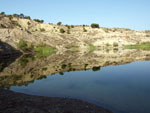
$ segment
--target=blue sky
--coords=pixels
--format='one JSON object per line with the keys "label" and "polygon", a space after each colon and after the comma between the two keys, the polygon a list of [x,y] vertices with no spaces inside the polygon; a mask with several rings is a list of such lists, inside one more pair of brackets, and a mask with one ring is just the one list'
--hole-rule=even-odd
{"label": "blue sky", "polygon": [[90,25],[92,23],[98,23],[103,27],[119,27],[130,28],[136,30],[150,30],[150,0],[0,0],[0,11],[3,11],[7,13],[5,14],[23,13],[23,14],[31,16],[31,18],[36,18],[45,20],[46,23],[56,23],[59,21],[63,22],[63,24],[86,24]]}

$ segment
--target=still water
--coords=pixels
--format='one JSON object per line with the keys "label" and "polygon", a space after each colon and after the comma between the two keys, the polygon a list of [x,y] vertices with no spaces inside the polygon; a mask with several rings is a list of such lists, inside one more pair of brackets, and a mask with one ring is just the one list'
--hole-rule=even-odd
{"label": "still water", "polygon": [[[94,56],[85,56],[86,62],[90,62],[86,65],[84,60],[83,66],[81,65],[83,61],[78,59],[79,62],[74,62],[73,57],[66,57],[72,60],[65,60],[66,66],[61,61],[61,65],[57,62],[56,63],[49,64],[46,59],[45,61],[50,69],[39,67],[43,70],[50,73],[50,74],[43,75],[39,74],[37,78],[31,77],[31,78],[26,76],[30,74],[23,71],[24,75],[23,77],[10,78],[8,77],[1,79],[1,81],[6,79],[10,83],[4,82],[0,82],[4,87],[8,85],[11,90],[18,92],[23,92],[23,93],[36,95],[54,97],[62,97],[77,98],[83,100],[102,106],[111,110],[115,113],[150,113],[150,61],[143,61],[148,58],[150,51],[147,55],[147,52],[143,54],[141,52],[136,54],[135,56],[135,51],[133,56],[130,52],[130,57],[120,56],[111,58],[107,56],[105,57],[100,56],[96,56],[92,59],[90,58]],[[73,68],[68,71],[64,69],[70,67]],[[15,82],[11,83],[11,80],[15,80]],[[34,60],[32,65],[36,64]],[[92,64],[93,69],[90,69]],[[66,63],[70,61],[72,63]],[[57,65],[59,64],[61,69]],[[85,67],[88,68],[89,69],[85,69]],[[95,57],[97,58],[95,61]],[[40,71],[37,73],[41,73]],[[7,74],[5,71],[5,75]],[[93,64],[90,63],[94,62]],[[31,80],[29,79],[34,78]],[[56,58],[59,59],[59,57]],[[30,64],[29,63],[28,68]],[[109,64],[108,62],[109,59]],[[114,62],[115,59],[115,64]],[[76,58],[77,61],[77,57]]]}

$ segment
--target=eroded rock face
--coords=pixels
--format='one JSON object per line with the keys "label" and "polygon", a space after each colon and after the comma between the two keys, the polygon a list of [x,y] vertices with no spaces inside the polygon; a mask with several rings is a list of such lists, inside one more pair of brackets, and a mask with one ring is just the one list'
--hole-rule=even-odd
{"label": "eroded rock face", "polygon": [[[85,26],[86,31],[88,32],[83,32],[83,26],[74,26],[74,28],[70,28],[70,34],[64,33],[60,33],[59,29],[63,28],[66,32],[67,31],[67,27],[63,25],[59,26],[51,24],[46,24],[38,23],[32,20],[24,19],[13,17],[11,20],[7,17],[0,16],[0,40],[6,42],[12,46],[16,48],[16,44],[20,41],[19,40],[23,38],[25,40],[29,42],[33,42],[35,45],[41,43],[41,42],[56,48],[59,53],[66,50],[65,48],[72,45],[77,46],[79,46],[81,50],[87,49],[89,44],[92,44],[96,46],[106,46],[104,45],[108,44],[112,45],[116,41],[121,48],[123,45],[140,43],[145,42],[150,42],[150,32],[148,31],[134,31],[129,29],[117,28],[111,28],[113,29],[105,28],[98,28],[94,29],[89,26]],[[40,30],[43,29],[45,30]]]}
{"label": "eroded rock face", "polygon": [[127,50],[122,50],[114,53],[110,51],[110,53],[103,51],[96,51],[93,53],[79,54],[81,53],[68,53],[61,55],[59,55],[55,54],[45,58],[41,59],[38,58],[33,56],[23,56],[13,62],[3,69],[0,73],[0,87],[9,87],[13,85],[25,85],[37,79],[41,79],[46,77],[46,75],[52,75],[56,73],[60,73],[64,72],[80,70],[97,69],[101,67],[112,65],[118,65],[130,63],[134,61],[139,61],[150,60],[150,51]]}

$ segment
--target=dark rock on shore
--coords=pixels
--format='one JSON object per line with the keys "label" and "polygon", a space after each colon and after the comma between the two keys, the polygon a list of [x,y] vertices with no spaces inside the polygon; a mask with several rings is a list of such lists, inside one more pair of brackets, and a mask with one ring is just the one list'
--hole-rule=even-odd
{"label": "dark rock on shore", "polygon": [[103,108],[90,103],[75,99],[63,98],[55,98],[49,97],[35,96],[19,93],[14,92],[9,90],[1,89],[0,90],[0,113],[112,113],[112,112]]}

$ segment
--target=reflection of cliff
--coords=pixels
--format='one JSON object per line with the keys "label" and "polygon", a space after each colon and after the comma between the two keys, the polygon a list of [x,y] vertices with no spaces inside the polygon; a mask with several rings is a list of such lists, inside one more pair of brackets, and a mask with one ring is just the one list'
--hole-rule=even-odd
{"label": "reflection of cliff", "polygon": [[145,60],[150,60],[150,51],[127,50],[121,50],[123,51],[118,51],[115,53],[111,52],[106,54],[105,52],[99,51],[96,52],[91,54],[82,54],[84,55],[78,54],[74,54],[76,53],[71,54],[67,53],[63,55],[52,55],[46,58],[42,59],[34,58],[36,57],[25,55],[27,56],[23,56],[7,67],[0,73],[0,87],[8,87],[12,85],[17,85],[28,84],[28,82],[31,82],[37,79],[41,79],[46,77],[43,75],[49,75],[57,73],[63,74],[63,72],[70,71],[81,70],[85,70],[92,69],[93,67],[93,71],[99,70],[100,68],[98,67],[102,67],[111,65],[115,65],[126,64],[134,61]]}
{"label": "reflection of cliff", "polygon": [[0,41],[0,72],[6,67],[12,63],[14,60],[15,62],[15,58],[16,60],[21,54],[21,52],[17,50],[16,51],[13,47],[6,43]]}

